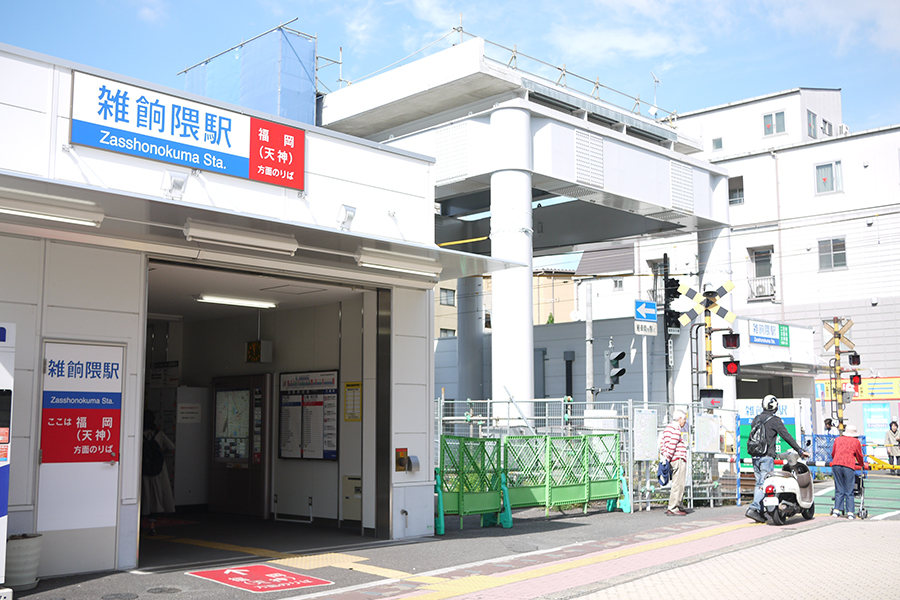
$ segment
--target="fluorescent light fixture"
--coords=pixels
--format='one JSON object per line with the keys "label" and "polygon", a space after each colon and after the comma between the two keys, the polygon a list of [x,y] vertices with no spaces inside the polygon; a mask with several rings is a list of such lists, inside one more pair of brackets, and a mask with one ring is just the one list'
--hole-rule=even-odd
{"label": "fluorescent light fixture", "polygon": [[0,198],[0,214],[80,225],[92,227],[99,227],[103,220],[105,215],[100,209],[94,210],[87,208],[65,206],[58,204],[45,204],[27,201]]}
{"label": "fluorescent light fixture", "polygon": [[419,258],[392,252],[360,248],[355,255],[357,263],[360,267],[371,268],[432,278],[436,279],[442,270],[442,266],[436,261],[425,258]]}
{"label": "fluorescent light fixture", "polygon": [[164,173],[161,189],[165,192],[166,197],[174,199],[181,199],[190,174],[166,169]]}
{"label": "fluorescent light fixture", "polygon": [[337,221],[341,230],[349,230],[354,217],[355,216],[356,208],[348,205],[342,205],[337,216]]}
{"label": "fluorescent light fixture", "polygon": [[183,230],[187,241],[193,241],[243,249],[260,251],[293,256],[299,246],[294,236],[260,232],[250,229],[224,226],[216,224],[187,219]]}
{"label": "fluorescent light fixture", "polygon": [[202,294],[195,298],[198,302],[218,304],[253,308],[264,309],[269,309],[277,307],[278,302],[228,297],[206,294]]}

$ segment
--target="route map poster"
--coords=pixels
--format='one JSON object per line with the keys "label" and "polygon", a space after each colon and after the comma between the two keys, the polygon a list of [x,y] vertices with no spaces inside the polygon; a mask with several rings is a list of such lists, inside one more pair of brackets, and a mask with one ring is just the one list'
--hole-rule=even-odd
{"label": "route map poster", "polygon": [[215,459],[220,460],[230,460],[247,459],[249,450],[250,424],[249,414],[250,408],[250,389],[241,390],[224,390],[216,392],[215,415]]}
{"label": "route map poster", "polygon": [[293,458],[337,460],[338,400],[338,371],[324,371],[326,372],[282,373],[279,379],[279,458]]}

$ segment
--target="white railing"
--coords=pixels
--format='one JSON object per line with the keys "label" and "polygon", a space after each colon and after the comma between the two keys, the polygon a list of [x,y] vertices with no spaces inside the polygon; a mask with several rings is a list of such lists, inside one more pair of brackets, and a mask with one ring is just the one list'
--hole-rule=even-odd
{"label": "white railing", "polygon": [[775,298],[775,280],[774,276],[766,276],[762,277],[752,278],[748,280],[749,287],[748,300],[767,299]]}

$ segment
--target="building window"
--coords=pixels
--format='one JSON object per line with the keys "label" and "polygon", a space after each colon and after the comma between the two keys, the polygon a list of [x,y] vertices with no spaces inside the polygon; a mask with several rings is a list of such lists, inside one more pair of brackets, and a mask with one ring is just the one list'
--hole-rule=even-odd
{"label": "building window", "polygon": [[619,292],[624,290],[624,279],[621,277],[616,277],[612,279],[613,285],[613,292]]}
{"label": "building window", "polygon": [[772,260],[773,248],[771,247],[752,248],[748,249],[751,266],[751,276],[748,280],[749,288],[749,300],[766,299],[772,299],[775,295],[775,282],[772,273]]}
{"label": "building window", "polygon": [[784,112],[782,111],[764,115],[764,135],[768,136],[785,132],[785,123]]}
{"label": "building window", "polygon": [[846,256],[846,249],[845,238],[833,238],[818,241],[819,249],[819,270],[829,270],[847,267]]}
{"label": "building window", "polygon": [[833,135],[833,131],[831,123],[823,119],[822,122],[822,130],[823,134],[829,137]]}
{"label": "building window", "polygon": [[729,191],[729,204],[733,205],[744,204],[744,195],[743,176],[737,176],[728,179]]}
{"label": "building window", "polygon": [[442,288],[440,290],[440,304],[447,306],[455,306],[455,290]]}
{"label": "building window", "polygon": [[751,258],[753,262],[755,278],[772,276],[772,249],[770,248],[751,249]]}
{"label": "building window", "polygon": [[712,140],[712,147],[713,151],[722,150],[723,147],[722,138],[716,138]]}
{"label": "building window", "polygon": [[808,121],[808,134],[810,138],[815,139],[817,138],[817,133],[816,126],[817,118],[816,114],[810,111],[807,111]]}
{"label": "building window", "polygon": [[451,337],[455,337],[457,332],[453,329],[440,328],[440,337],[442,338]]}
{"label": "building window", "polygon": [[842,191],[842,174],[840,161],[836,161],[832,163],[828,163],[816,166],[816,193],[819,194]]}

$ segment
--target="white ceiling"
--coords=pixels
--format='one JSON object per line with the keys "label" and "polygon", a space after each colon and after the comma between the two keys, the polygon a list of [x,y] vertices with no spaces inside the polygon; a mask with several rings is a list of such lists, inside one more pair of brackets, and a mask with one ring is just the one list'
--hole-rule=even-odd
{"label": "white ceiling", "polygon": [[256,313],[258,309],[202,303],[194,299],[201,294],[209,294],[248,299],[273,301],[278,303],[276,310],[289,310],[339,302],[356,297],[360,292],[350,288],[283,278],[266,275],[187,266],[167,263],[151,262],[149,269],[148,313],[150,318],[163,315],[169,319],[178,318],[188,322],[233,317]]}

